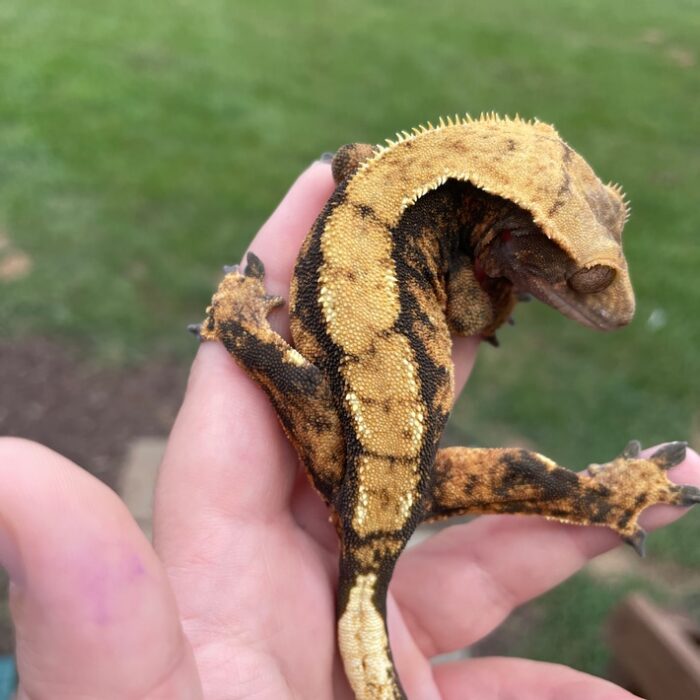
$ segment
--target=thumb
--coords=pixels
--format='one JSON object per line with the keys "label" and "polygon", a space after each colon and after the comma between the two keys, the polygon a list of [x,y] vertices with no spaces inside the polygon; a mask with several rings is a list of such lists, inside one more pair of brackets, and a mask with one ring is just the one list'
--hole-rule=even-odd
{"label": "thumb", "polygon": [[0,438],[0,562],[11,576],[11,610],[16,628],[18,665],[21,682],[19,698],[50,698],[57,700],[87,696],[98,700],[138,698],[202,698],[201,689],[191,650],[183,635],[174,598],[162,567],[150,545],[116,494],[79,467],[43,446],[18,439]]}

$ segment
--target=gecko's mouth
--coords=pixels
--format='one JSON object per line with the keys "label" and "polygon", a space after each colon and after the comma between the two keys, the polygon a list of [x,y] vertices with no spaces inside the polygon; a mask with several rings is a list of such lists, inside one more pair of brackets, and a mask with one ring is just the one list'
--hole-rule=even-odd
{"label": "gecko's mouth", "polygon": [[[604,306],[594,310],[582,304],[577,304],[568,299],[564,296],[559,294],[553,289],[548,289],[538,298],[552,306],[566,316],[584,325],[597,330],[612,330],[626,324],[620,322],[607,312]],[[537,292],[532,293],[537,297]]]}
{"label": "gecko's mouth", "polygon": [[475,267],[477,275],[480,269],[491,278],[504,277],[510,281],[518,292],[530,294],[574,321],[596,330],[607,331],[626,325],[631,319],[634,311],[634,298],[625,269],[613,263],[597,261],[591,265],[578,264],[562,249],[543,235],[529,230],[504,228],[497,236],[478,249]]}
{"label": "gecko's mouth", "polygon": [[[631,318],[631,312],[621,315],[611,312],[603,297],[605,292],[594,295],[583,295],[572,291],[566,284],[554,285],[547,283],[533,275],[519,274],[513,281],[518,291],[531,294],[544,303],[554,308],[567,317],[583,325],[593,329],[602,331],[613,330],[627,324]],[[595,297],[599,302],[593,307],[589,302]]]}

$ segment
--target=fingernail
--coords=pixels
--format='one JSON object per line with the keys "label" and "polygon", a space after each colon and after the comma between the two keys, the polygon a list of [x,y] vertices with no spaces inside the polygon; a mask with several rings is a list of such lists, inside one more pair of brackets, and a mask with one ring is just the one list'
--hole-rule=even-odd
{"label": "fingernail", "polygon": [[325,163],[329,163],[333,160],[335,153],[333,152],[323,152],[318,159],[319,162]]}

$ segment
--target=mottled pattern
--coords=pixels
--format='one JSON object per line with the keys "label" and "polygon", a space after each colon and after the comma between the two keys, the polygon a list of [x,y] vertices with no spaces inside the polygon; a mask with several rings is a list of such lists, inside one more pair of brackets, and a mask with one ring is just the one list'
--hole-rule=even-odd
{"label": "mottled pattern", "polygon": [[259,382],[270,398],[288,437],[295,447],[314,485],[327,502],[331,502],[343,477],[345,457],[338,416],[333,407],[333,402],[327,381],[320,371],[272,330],[267,321],[267,312],[283,302],[280,298],[267,296],[262,283],[263,269],[259,260],[251,255],[244,275],[235,267],[226,275],[207,310],[207,320],[198,328],[202,340],[219,339],[253,379]]}
{"label": "mottled pattern", "polygon": [[479,120],[457,119],[399,134],[386,147],[352,144],[340,148],[331,166],[338,186],[301,247],[290,291],[290,317],[294,349],[270,329],[265,315],[282,300],[264,294],[262,262],[250,254],[245,273],[233,268],[222,281],[199,331],[204,339],[220,339],[240,365],[266,390],[315,487],[330,505],[341,544],[338,597],[339,643],[348,678],[359,700],[399,700],[405,697],[393,665],[386,626],[386,596],[394,565],[415,527],[423,520],[477,512],[533,513],[566,522],[609,526],[640,550],[644,540],[636,518],[644,507],[659,502],[686,504],[699,500],[699,490],[671,485],[663,472],[682,458],[685,446],[676,442],[644,461],[633,442],[618,459],[579,475],[562,468],[540,455],[522,450],[454,448],[436,451],[454,397],[450,334],[479,335],[495,344],[495,334],[524,292],[534,295],[575,320],[598,329],[611,329],[629,322],[635,305],[620,242],[627,209],[618,187],[602,183],[583,160],[546,124],[488,117]]}
{"label": "mottled pattern", "polygon": [[463,514],[493,513],[536,514],[568,524],[605,526],[615,530],[628,542],[639,549],[643,546],[644,534],[638,523],[638,517],[645,508],[656,503],[687,505],[697,496],[697,488],[678,486],[669,480],[665,472],[685,457],[685,443],[670,443],[647,459],[639,457],[639,443],[632,442],[618,458],[604,465],[591,464],[585,472],[576,473],[561,467],[542,455],[523,449],[498,449],[453,447],[440,450],[437,454],[434,467],[434,483],[426,510],[426,520],[436,520]]}

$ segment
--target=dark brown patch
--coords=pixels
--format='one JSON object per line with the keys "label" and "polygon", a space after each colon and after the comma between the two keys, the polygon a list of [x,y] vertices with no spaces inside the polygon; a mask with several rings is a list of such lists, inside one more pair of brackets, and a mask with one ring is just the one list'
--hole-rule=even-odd
{"label": "dark brown patch", "polygon": [[571,195],[571,181],[569,171],[565,166],[562,170],[562,181],[557,191],[556,197],[554,202],[546,215],[551,219],[557,211],[567,203]]}
{"label": "dark brown patch", "polygon": [[547,465],[540,460],[536,454],[525,450],[521,450],[516,452],[506,451],[502,461],[505,467],[501,479],[501,483],[495,489],[495,495],[505,499],[522,487],[532,487],[536,488],[542,501],[554,501],[565,497],[578,487],[578,478],[575,473],[565,469],[548,469]]}
{"label": "dark brown patch", "polygon": [[353,203],[353,205],[363,218],[371,217],[376,219],[377,217],[376,213],[372,207],[368,205],[360,203]]}

